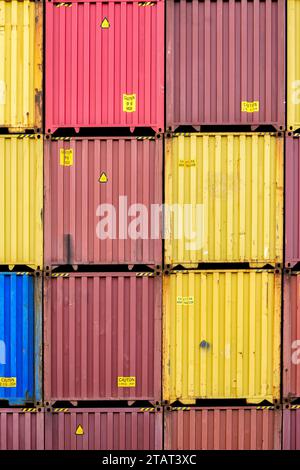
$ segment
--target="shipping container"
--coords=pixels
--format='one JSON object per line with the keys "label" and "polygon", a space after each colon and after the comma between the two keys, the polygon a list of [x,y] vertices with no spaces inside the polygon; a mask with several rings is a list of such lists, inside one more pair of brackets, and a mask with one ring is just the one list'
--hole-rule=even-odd
{"label": "shipping container", "polygon": [[283,437],[283,450],[300,450],[300,409],[299,405],[286,405],[286,409],[283,410],[283,431],[282,429]]}
{"label": "shipping container", "polygon": [[23,135],[17,136],[0,136],[0,205],[2,209],[0,213],[0,225],[2,229],[0,233],[0,264],[7,265],[11,268],[15,265],[27,265],[34,269],[42,268],[43,256],[43,143],[39,135]]}
{"label": "shipping container", "polygon": [[6,400],[12,405],[19,405],[27,403],[35,403],[42,400],[42,281],[41,277],[37,277],[23,273],[0,273],[0,400]]}
{"label": "shipping container", "polygon": [[209,134],[180,135],[166,139],[165,195],[167,209],[166,220],[165,263],[175,266],[197,267],[198,263],[247,262],[252,266],[265,266],[283,262],[283,137],[267,134],[254,133],[236,134]]}
{"label": "shipping container", "polygon": [[57,277],[46,277],[44,293],[44,396],[46,401],[53,402],[60,400],[148,400],[152,402],[161,401],[161,277],[148,273],[73,273],[71,274],[52,274]]}
{"label": "shipping container", "polygon": [[287,126],[288,130],[294,131],[300,128],[300,56],[299,58],[300,52],[299,44],[300,38],[300,5],[299,0],[287,0],[287,25],[288,23],[287,32]]}
{"label": "shipping container", "polygon": [[21,132],[27,129],[42,131],[43,104],[42,99],[42,82],[43,70],[42,65],[43,43],[43,1],[14,0],[6,1],[0,0],[0,127],[8,128],[12,132]]}
{"label": "shipping container", "polygon": [[300,142],[299,137],[293,137],[288,135],[286,136],[285,155],[285,267],[294,267],[300,260],[300,192],[299,188],[300,182]]}
{"label": "shipping container", "polygon": [[285,128],[285,0],[236,0],[228,1],[192,0],[167,0],[166,45],[167,62],[166,73],[166,94],[167,98],[166,113],[166,127],[171,130],[183,125],[199,126],[204,125],[249,125],[253,130],[261,125],[271,125],[278,130]]}
{"label": "shipping container", "polygon": [[0,408],[0,450],[44,450],[44,414],[41,409],[34,409]]}
{"label": "shipping container", "polygon": [[225,399],[244,398],[250,403],[258,403],[264,400],[275,403],[280,397],[281,276],[273,271],[251,270],[221,270],[217,271],[178,271],[164,276],[163,357],[163,399],[171,403],[178,400],[184,404],[192,404],[199,398]]}
{"label": "shipping container", "polygon": [[46,132],[53,132],[58,128],[75,128],[77,132],[81,127],[149,127],[160,133],[164,128],[164,1],[145,2],[120,0],[112,1],[79,1],[61,5],[60,0],[46,1]]}
{"label": "shipping container", "polygon": [[165,412],[164,423],[164,441],[166,450],[281,450],[281,431],[282,411],[273,409],[261,409],[273,407],[256,407],[215,407],[175,408]]}
{"label": "shipping container", "polygon": [[300,397],[300,309],[300,272],[291,272],[291,274],[284,274],[284,303],[283,326],[283,357],[284,361],[283,374],[283,396],[286,400],[290,400],[293,397]]}
{"label": "shipping container", "polygon": [[47,412],[45,415],[45,450],[162,450],[162,444],[163,422],[161,410],[157,411],[144,408],[133,408],[72,408],[66,411],[60,412]]}
{"label": "shipping container", "polygon": [[61,141],[45,140],[45,227],[44,231],[45,249],[45,267],[67,264],[133,264],[162,265],[161,212],[156,212],[158,217],[152,217],[153,209],[162,205],[162,173],[163,169],[162,158],[162,139],[112,138],[96,138],[73,138],[69,141]]}

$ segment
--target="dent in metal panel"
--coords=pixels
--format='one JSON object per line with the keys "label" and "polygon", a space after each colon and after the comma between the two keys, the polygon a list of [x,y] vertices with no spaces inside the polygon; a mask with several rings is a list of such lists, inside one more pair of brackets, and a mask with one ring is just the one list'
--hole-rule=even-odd
{"label": "dent in metal panel", "polygon": [[33,408],[20,409],[14,408],[0,408],[0,450],[44,450],[44,412]]}
{"label": "dent in metal panel", "polygon": [[165,263],[173,265],[181,264],[187,267],[197,266],[201,262],[209,263],[230,262],[247,262],[252,266],[274,265],[283,262],[283,138],[268,134],[245,133],[247,134],[196,134],[180,135],[166,140],[166,166],[165,175],[166,203],[171,209],[166,215]]}
{"label": "dent in metal panel", "polygon": [[43,143],[39,136],[22,134],[18,136],[0,136],[0,205],[3,209],[0,213],[0,226],[4,228],[0,232],[0,264],[9,265],[10,269],[15,265],[26,265],[38,270],[43,264]]}
{"label": "dent in metal panel", "polygon": [[[73,2],[71,8],[57,8],[57,2],[46,2],[46,62],[47,66],[46,83],[46,129],[49,133],[58,128],[72,127],[78,130],[81,127],[151,127],[157,132],[163,131],[164,127],[164,1],[155,1],[150,5],[142,6],[137,1],[111,2]],[[102,25],[106,17],[108,24]]]}
{"label": "dent in metal panel", "polygon": [[43,3],[38,1],[19,1],[13,0],[9,2],[0,0],[0,127],[6,127],[13,132],[21,132],[27,129],[35,129],[40,131],[42,127],[42,77],[43,73],[42,66],[43,36]]}
{"label": "dent in metal panel", "polygon": [[78,275],[68,273],[45,279],[44,302],[44,400],[52,402],[59,400],[146,400],[154,402],[161,400],[161,278],[137,273],[86,273]]}
{"label": "dent in metal panel", "polygon": [[272,403],[280,399],[280,329],[281,307],[281,276],[271,271],[184,271],[165,276],[163,298],[164,305],[163,334],[163,399],[172,402],[179,400],[184,404],[194,403],[197,398],[244,398],[250,403],[258,403],[266,400]]}
{"label": "dent in metal panel", "polygon": [[277,129],[285,129],[285,0],[245,1],[177,1],[167,0],[167,51],[166,84],[167,88],[166,121],[167,129],[174,129],[183,125],[195,126],[208,125],[248,125],[254,127],[261,125],[271,125]]}

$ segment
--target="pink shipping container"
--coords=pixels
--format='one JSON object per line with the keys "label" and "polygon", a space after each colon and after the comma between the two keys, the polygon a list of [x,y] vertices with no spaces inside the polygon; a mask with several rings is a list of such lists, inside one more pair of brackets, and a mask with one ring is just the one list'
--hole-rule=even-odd
{"label": "pink shipping container", "polygon": [[283,378],[283,397],[287,400],[293,397],[300,397],[300,272],[293,272],[290,274],[284,274],[284,304],[283,327],[283,357],[284,361]]}
{"label": "pink shipping container", "polygon": [[[131,138],[73,138],[69,141],[61,141],[45,140],[44,162],[45,186],[44,262],[46,267],[67,264],[135,264],[162,265],[161,216],[156,217],[157,224],[151,216],[151,208],[162,204],[162,139],[140,139]],[[113,204],[116,216],[115,232],[111,231],[109,237],[104,239],[100,227],[107,214],[104,204]],[[139,230],[145,230],[145,234],[131,236],[130,222],[140,215],[138,207],[134,208],[135,204],[142,204],[147,211]],[[155,233],[151,235],[152,228]]]}
{"label": "pink shipping container", "polygon": [[59,277],[46,277],[44,291],[44,399],[52,403],[59,400],[75,401],[80,400],[148,400],[152,402],[160,402],[161,395],[161,277],[151,275],[152,273],[73,273],[71,274],[52,274]]}
{"label": "pink shipping container", "polygon": [[44,413],[36,410],[33,413],[32,411],[24,412],[23,409],[12,408],[4,409],[0,409],[0,450],[44,450]]}
{"label": "pink shipping container", "polygon": [[62,2],[48,0],[46,6],[46,131],[50,133],[59,128],[71,127],[78,131],[81,127],[149,127],[160,133],[164,128],[164,1],[147,2],[110,0],[111,1],[73,1],[70,6],[60,6]]}
{"label": "pink shipping container", "polygon": [[172,130],[181,125],[190,125],[196,127],[203,125],[250,125],[253,130],[260,125],[271,125],[277,129],[284,129],[285,123],[285,0],[220,0],[214,1],[204,0],[167,0],[167,78],[166,85],[167,89],[166,128]]}
{"label": "pink shipping container", "polygon": [[163,428],[162,411],[144,411],[138,408],[73,408],[67,412],[57,413],[48,411],[45,415],[45,446],[46,450],[158,450],[162,449],[162,434]]}
{"label": "pink shipping container", "polygon": [[300,141],[299,137],[293,137],[287,134],[286,139],[285,162],[286,167],[285,174],[285,267],[294,267],[300,260]]}
{"label": "pink shipping container", "polygon": [[196,408],[186,409],[182,408],[178,411],[167,411],[165,414],[164,435],[165,449],[178,450],[279,450],[281,447],[281,428],[282,414],[281,410],[267,409],[249,407],[214,407]]}
{"label": "pink shipping container", "polygon": [[300,407],[297,405],[290,405],[290,409],[283,409],[283,450],[300,450]]}

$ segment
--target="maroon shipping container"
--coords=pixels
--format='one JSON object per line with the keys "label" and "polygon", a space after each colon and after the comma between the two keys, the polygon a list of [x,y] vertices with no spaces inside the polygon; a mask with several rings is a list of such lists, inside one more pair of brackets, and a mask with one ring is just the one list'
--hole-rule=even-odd
{"label": "maroon shipping container", "polygon": [[0,409],[0,450],[44,450],[44,413],[36,410],[23,412],[23,409],[12,408],[4,409]]}
{"label": "maroon shipping container", "polygon": [[285,123],[285,0],[219,0],[215,1],[205,0],[167,0],[167,92],[166,127],[172,130],[181,125],[199,126],[204,125],[250,125],[254,129],[260,125],[272,125],[277,129],[284,129]]}
{"label": "maroon shipping container", "polygon": [[178,450],[278,450],[281,448],[281,428],[282,414],[281,410],[267,409],[249,407],[221,407],[189,408],[165,412],[165,433],[164,437],[165,449]]}
{"label": "maroon shipping container", "polygon": [[[135,264],[162,265],[161,213],[152,217],[153,209],[162,206],[162,139],[112,138],[73,138],[69,141],[61,141],[45,140],[44,164],[45,180],[45,213],[44,236],[45,250],[44,261],[45,266],[69,264]],[[105,233],[101,235],[99,227],[108,215],[106,204],[113,204],[115,218],[109,228],[103,225]],[[141,227],[135,226],[131,235],[130,223],[142,215]],[[145,212],[141,213],[138,205],[142,204]],[[105,239],[108,230],[110,235]]]}
{"label": "maroon shipping container", "polygon": [[300,260],[300,141],[299,137],[294,137],[287,135],[286,138],[285,165],[286,163],[285,178],[285,267],[294,267]]}
{"label": "maroon shipping container", "polygon": [[283,379],[283,397],[288,400],[292,397],[300,397],[300,272],[293,272],[290,274],[284,274],[284,302],[283,331],[283,353],[284,365],[282,381]]}
{"label": "maroon shipping container", "polygon": [[137,408],[73,408],[66,412],[57,413],[53,412],[49,412],[45,414],[45,446],[46,450],[162,450],[162,436],[163,426],[162,411],[147,411]]}
{"label": "maroon shipping container", "polygon": [[164,1],[145,2],[120,0],[101,1],[97,0],[74,1],[69,4],[62,3],[58,0],[46,1],[46,112],[45,116],[47,132],[53,132],[58,128],[75,128],[77,132],[82,127],[150,127],[160,133],[164,128]]}
{"label": "maroon shipping container", "polygon": [[149,273],[74,273],[52,275],[60,277],[46,277],[44,291],[44,396],[46,401],[53,402],[60,400],[148,400],[152,402],[161,401],[161,277],[154,277]]}
{"label": "maroon shipping container", "polygon": [[283,409],[283,450],[300,450],[300,409],[299,405],[290,405],[290,409]]}

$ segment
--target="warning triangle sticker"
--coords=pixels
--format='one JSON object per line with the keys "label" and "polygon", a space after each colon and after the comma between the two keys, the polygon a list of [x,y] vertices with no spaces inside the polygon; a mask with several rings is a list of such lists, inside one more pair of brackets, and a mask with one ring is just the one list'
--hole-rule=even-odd
{"label": "warning triangle sticker", "polygon": [[98,181],[101,183],[107,183],[108,179],[108,178],[105,172],[102,172],[100,176]]}
{"label": "warning triangle sticker", "polygon": [[108,17],[104,17],[103,21],[102,19],[101,28],[104,29],[108,29],[110,28],[110,24],[107,18]]}
{"label": "warning triangle sticker", "polygon": [[76,430],[75,434],[78,435],[84,435],[84,431],[82,426],[79,424],[76,429]]}

